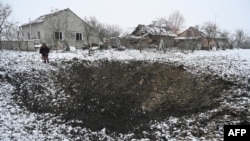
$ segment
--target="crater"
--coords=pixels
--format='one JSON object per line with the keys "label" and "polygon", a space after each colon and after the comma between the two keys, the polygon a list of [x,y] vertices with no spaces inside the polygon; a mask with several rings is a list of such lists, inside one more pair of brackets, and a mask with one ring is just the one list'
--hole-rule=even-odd
{"label": "crater", "polygon": [[[50,78],[53,82],[57,89],[54,97],[50,98],[45,96],[40,100],[33,95],[38,93],[38,89],[33,89],[33,93],[22,89],[22,95],[25,105],[34,111],[45,112],[52,112],[58,114],[62,114],[66,120],[77,119],[81,123],[75,123],[75,126],[82,126],[87,127],[93,130],[100,130],[104,128],[110,131],[123,133],[132,132],[145,128],[151,120],[157,120],[161,121],[171,116],[181,116],[204,111],[215,108],[218,104],[215,99],[219,97],[221,92],[230,85],[220,78],[205,74],[201,75],[196,75],[187,71],[181,66],[177,67],[167,63],[140,61],[130,61],[126,62],[116,61],[110,61],[106,60],[93,62],[74,60],[61,63],[63,67]],[[36,106],[30,104],[29,100],[36,101]],[[39,94],[45,89],[39,88]],[[57,100],[57,104],[50,103]],[[63,98],[59,95],[63,93]],[[59,98],[64,100],[59,101]],[[42,88],[45,86],[41,84]],[[26,77],[23,79],[29,79]]]}
{"label": "crater", "polygon": [[218,106],[214,99],[220,96],[220,92],[226,87],[226,83],[221,79],[217,79],[207,75],[197,76],[186,71],[182,66],[176,67],[162,63],[153,63],[142,61],[131,61],[126,63],[117,61],[102,61],[93,63],[85,61],[82,62],[74,63],[65,71],[65,70],[60,71],[57,79],[65,92],[70,95],[67,107],[69,108],[66,115],[67,119],[76,118],[83,121],[84,124],[92,129],[98,129],[106,128],[113,131],[117,131],[121,132],[133,130],[139,126],[149,122],[151,120],[162,120],[167,117],[172,116],[180,116],[194,113],[206,110]]}

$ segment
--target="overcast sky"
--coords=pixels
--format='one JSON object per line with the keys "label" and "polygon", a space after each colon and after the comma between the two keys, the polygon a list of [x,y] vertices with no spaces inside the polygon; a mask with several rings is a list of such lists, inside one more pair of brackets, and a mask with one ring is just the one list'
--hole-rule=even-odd
{"label": "overcast sky", "polygon": [[97,20],[103,23],[115,25],[118,25],[124,30],[131,27],[135,27],[139,24],[150,24],[151,21],[159,17],[168,17],[171,13],[175,11],[179,11],[186,19],[185,26],[187,29],[190,26],[201,25],[205,22],[209,21],[217,23],[220,28],[230,30],[228,31],[233,31],[236,29],[242,29],[250,34],[250,0],[1,0],[4,4],[8,4],[12,7],[13,11],[11,18],[15,21],[17,21],[21,24],[29,22],[29,19],[33,20],[37,18],[42,15],[50,13],[52,9],[60,9],[70,8],[74,12],[81,18],[93,16],[97,18]]}

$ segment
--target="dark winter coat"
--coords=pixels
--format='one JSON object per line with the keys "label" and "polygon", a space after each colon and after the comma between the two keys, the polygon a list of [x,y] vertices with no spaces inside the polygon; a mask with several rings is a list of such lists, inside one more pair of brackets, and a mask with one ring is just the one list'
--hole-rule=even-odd
{"label": "dark winter coat", "polygon": [[40,49],[40,54],[42,54],[42,56],[48,56],[50,50],[49,49],[46,45],[46,47],[42,46]]}

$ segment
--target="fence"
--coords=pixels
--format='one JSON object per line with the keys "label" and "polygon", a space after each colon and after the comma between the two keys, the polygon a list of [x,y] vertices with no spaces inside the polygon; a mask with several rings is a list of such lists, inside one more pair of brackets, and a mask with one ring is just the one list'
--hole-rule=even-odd
{"label": "fence", "polygon": [[36,50],[35,47],[34,41],[1,41],[1,43],[2,49],[11,50],[15,50],[30,51],[34,51]]}

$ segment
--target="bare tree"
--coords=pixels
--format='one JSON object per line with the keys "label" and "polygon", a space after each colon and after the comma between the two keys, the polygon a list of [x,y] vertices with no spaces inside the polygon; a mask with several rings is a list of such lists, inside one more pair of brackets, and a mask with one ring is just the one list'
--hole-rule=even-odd
{"label": "bare tree", "polygon": [[229,42],[229,49],[233,49],[234,47],[235,41],[236,43],[235,36],[234,34],[229,34],[229,38],[228,36]]}
{"label": "bare tree", "polygon": [[118,25],[107,25],[106,28],[106,36],[109,37],[117,37],[121,34],[122,30]]}
{"label": "bare tree", "polygon": [[8,17],[11,15],[12,11],[11,7],[9,5],[5,5],[0,2],[0,48],[2,51],[2,41],[1,43],[2,38],[2,34],[3,30],[7,27],[8,23]]}
{"label": "bare tree", "polygon": [[225,49],[229,47],[231,39],[230,38],[230,32],[226,30],[225,30],[221,32],[220,35],[220,36],[223,40],[223,44],[222,49]]}
{"label": "bare tree", "polygon": [[17,41],[18,43],[18,48],[20,51],[22,37],[22,33],[20,29],[17,25],[17,23],[12,22],[8,22],[5,27],[5,28],[2,32],[2,38],[3,36],[5,40],[10,41]]}
{"label": "bare tree", "polygon": [[5,24],[5,26],[3,30],[2,28],[1,34],[1,38],[3,38],[8,41],[10,41],[14,40],[13,28],[14,24],[7,21]]}
{"label": "bare tree", "polygon": [[176,11],[171,14],[170,15],[168,18],[169,23],[170,22],[179,30],[182,28],[184,28],[185,20],[184,16],[178,11]]}
{"label": "bare tree", "polygon": [[203,27],[202,27],[206,34],[206,38],[208,43],[208,48],[210,51],[211,46],[210,48],[210,44],[212,40],[212,39],[216,39],[216,38],[218,31],[218,27],[215,23],[209,22],[205,22],[207,23],[204,23]]}
{"label": "bare tree", "polygon": [[85,32],[88,39],[88,35],[91,36],[93,32],[97,32],[98,36],[101,41],[103,41],[104,38],[115,37],[119,36],[121,34],[122,30],[119,26],[115,25],[107,25],[100,22],[94,17],[88,17],[90,18],[85,17],[85,22],[87,23],[86,27]]}
{"label": "bare tree", "polygon": [[[102,40],[103,42],[103,39],[106,35],[106,30],[107,30],[105,25],[101,23],[94,17],[90,17],[87,19],[86,17],[85,20],[92,28],[92,30],[96,31],[101,42]],[[89,31],[91,31],[90,29]]]}
{"label": "bare tree", "polygon": [[120,41],[122,42],[120,42],[122,46],[129,47],[130,46],[129,39],[130,33],[128,32],[124,32],[120,37]]}
{"label": "bare tree", "polygon": [[237,47],[240,48],[242,43],[246,38],[247,37],[247,33],[243,31],[245,30],[241,29],[238,29],[236,30],[235,31],[235,39],[237,43]]}
{"label": "bare tree", "polygon": [[193,41],[192,52],[195,52],[193,51],[198,49],[198,41],[201,36],[202,38],[202,32],[200,31],[200,27],[201,26],[198,25],[194,26],[194,37]]}
{"label": "bare tree", "polygon": [[18,29],[17,24],[12,22],[8,22],[5,27],[5,28],[2,32],[2,38],[3,36],[6,40],[11,41],[16,41],[17,39],[18,34],[19,30],[18,32],[19,28]]}
{"label": "bare tree", "polygon": [[168,31],[173,31],[171,32],[177,33],[178,29],[177,27],[176,27],[169,21],[165,18],[163,17],[159,17],[161,18],[155,18],[157,19],[153,20],[151,25],[149,26],[159,27],[164,28]]}
{"label": "bare tree", "polygon": [[107,30],[105,25],[101,23],[98,23],[98,27],[97,25],[96,29],[98,33],[98,36],[101,42],[102,41],[103,42],[104,37],[105,39],[106,33],[107,31],[105,30]]}
{"label": "bare tree", "polygon": [[21,46],[23,39],[23,34],[21,29],[19,28],[21,27],[17,27],[15,28],[16,30],[16,38],[18,42],[18,50],[20,51]]}
{"label": "bare tree", "polygon": [[88,45],[90,45],[90,38],[94,32],[94,28],[90,25],[95,23],[95,18],[91,17],[90,18],[86,17],[84,19],[85,23],[84,24],[84,30],[87,42]]}
{"label": "bare tree", "polygon": [[221,38],[229,39],[230,32],[226,30],[225,30],[221,32],[220,35]]}

